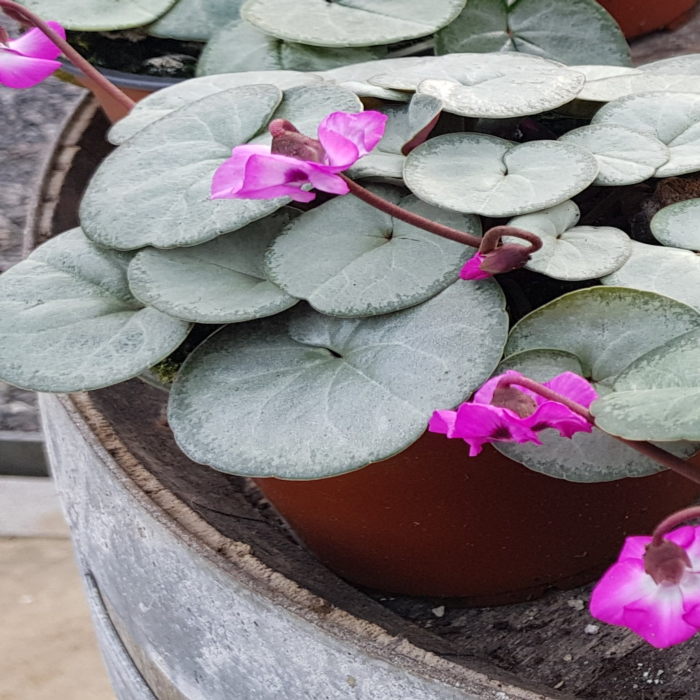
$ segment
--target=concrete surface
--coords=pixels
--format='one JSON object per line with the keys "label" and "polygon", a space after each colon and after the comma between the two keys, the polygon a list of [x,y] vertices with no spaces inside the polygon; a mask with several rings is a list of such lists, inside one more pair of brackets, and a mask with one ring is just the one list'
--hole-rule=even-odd
{"label": "concrete surface", "polygon": [[95,641],[87,605],[73,558],[71,543],[68,539],[24,538],[0,538],[0,700],[114,700]]}
{"label": "concrete surface", "polygon": [[[0,537],[14,537],[69,538],[69,530],[62,513],[60,502],[52,480],[48,478],[0,476]],[[0,576],[4,575],[4,571],[0,570]]]}
{"label": "concrete surface", "polygon": [[114,700],[96,643],[83,587],[75,565],[67,528],[52,480],[45,478],[0,477],[0,700]]}

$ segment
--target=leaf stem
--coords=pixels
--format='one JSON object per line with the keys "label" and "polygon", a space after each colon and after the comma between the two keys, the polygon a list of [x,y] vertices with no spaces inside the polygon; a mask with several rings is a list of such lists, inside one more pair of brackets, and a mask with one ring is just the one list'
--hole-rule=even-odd
{"label": "leaf stem", "polygon": [[23,6],[12,0],[0,0],[0,6],[11,18],[41,30],[84,75],[96,83],[128,110],[132,110],[136,103],[96,69],[42,19],[37,15]]}
{"label": "leaf stem", "polygon": [[505,226],[499,226],[489,230],[482,238],[438,223],[402,208],[371,192],[341,173],[340,175],[348,185],[350,193],[371,206],[395,218],[434,234],[481,250],[484,245],[488,246],[488,252],[496,248],[501,237],[507,235],[525,240],[529,243],[531,248],[530,253],[534,253],[542,247],[542,241],[536,235],[518,228]]}
{"label": "leaf stem", "polygon": [[[695,483],[700,484],[700,469],[691,465],[686,461],[649,442],[641,441],[632,441],[616,436],[611,436],[624,444]],[[566,406],[575,413],[588,421],[591,425],[595,426],[595,421],[590,411],[585,407],[529,378],[522,377],[504,377],[499,383],[499,387],[507,387],[514,385],[528,389],[548,400],[555,401]]]}

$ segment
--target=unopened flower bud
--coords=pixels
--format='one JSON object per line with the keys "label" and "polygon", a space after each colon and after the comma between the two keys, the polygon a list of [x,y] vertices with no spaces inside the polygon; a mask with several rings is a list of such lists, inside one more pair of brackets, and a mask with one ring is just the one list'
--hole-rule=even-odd
{"label": "unopened flower bud", "polygon": [[289,120],[277,119],[270,123],[269,130],[273,137],[271,148],[271,153],[307,161],[323,163],[326,153],[320,142],[299,132]]}
{"label": "unopened flower bud", "polygon": [[665,539],[659,544],[652,543],[647,545],[644,557],[644,565],[646,573],[650,575],[657,584],[664,583],[679,584],[686,570],[691,569],[691,562],[685,549],[671,541]]}
{"label": "unopened flower bud", "polygon": [[480,270],[491,275],[506,273],[523,267],[530,259],[530,248],[519,244],[511,243],[507,243],[491,251],[484,254],[480,266]]}
{"label": "unopened flower bud", "polygon": [[536,400],[523,392],[512,386],[498,386],[495,390],[492,398],[491,405],[511,410],[521,418],[525,418],[534,414],[538,407]]}

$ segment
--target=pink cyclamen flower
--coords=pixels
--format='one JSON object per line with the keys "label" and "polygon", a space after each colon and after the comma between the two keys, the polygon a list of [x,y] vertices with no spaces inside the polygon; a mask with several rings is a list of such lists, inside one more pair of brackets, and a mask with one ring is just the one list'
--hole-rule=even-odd
{"label": "pink cyclamen flower", "polygon": [[[464,403],[455,411],[435,411],[429,423],[429,431],[446,434],[448,438],[461,438],[470,445],[470,456],[478,456],[484,444],[498,442],[541,443],[537,433],[549,427],[558,430],[563,437],[571,438],[576,432],[591,432],[592,426],[588,421],[560,403],[548,400],[527,389],[513,386],[504,389],[498,386],[503,377],[523,377],[520,373],[510,370],[504,374],[494,377],[484,384],[475,394],[471,402]],[[588,381],[572,372],[565,372],[542,385],[588,408],[598,395]]]}
{"label": "pink cyclamen flower", "polygon": [[269,128],[273,136],[272,146],[248,145],[235,147],[231,157],[217,169],[212,182],[212,199],[268,199],[286,196],[301,202],[311,202],[317,195],[302,188],[309,185],[317,189],[334,194],[347,194],[348,186],[338,173],[347,169],[373,149],[383,136],[387,116],[375,111],[356,113],[335,112],[325,118],[318,128],[318,140],[300,134],[293,125],[284,120],[274,120]]}
{"label": "pink cyclamen flower", "polygon": [[[7,40],[0,37],[0,84],[13,88],[27,88],[32,87],[44,80],[56,71],[62,65],[56,59],[62,51],[37,28],[33,28],[15,40]],[[46,22],[50,27],[64,39],[66,31],[57,22]]]}
{"label": "pink cyclamen flower", "polygon": [[492,277],[491,273],[487,272],[481,270],[481,265],[484,260],[484,256],[478,251],[472,258],[465,263],[460,272],[460,278],[466,280],[482,280]]}
{"label": "pink cyclamen flower", "polygon": [[610,624],[627,627],[657,648],[664,648],[686,641],[700,629],[700,528],[684,526],[666,535],[660,546],[652,543],[652,537],[638,536],[627,538],[617,562],[606,572],[593,591],[590,603],[590,610],[593,616]]}

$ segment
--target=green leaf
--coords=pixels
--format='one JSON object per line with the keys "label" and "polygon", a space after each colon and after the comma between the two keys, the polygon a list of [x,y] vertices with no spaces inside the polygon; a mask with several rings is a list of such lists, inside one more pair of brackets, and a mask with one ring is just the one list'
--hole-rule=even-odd
{"label": "green leaf", "polygon": [[367,80],[380,73],[389,73],[406,69],[433,60],[433,57],[403,57],[401,58],[383,59],[340,67],[318,73],[319,76],[326,80],[335,82],[363,97],[373,97],[391,101],[408,102],[411,96],[405,92],[383,88],[370,84]]}
{"label": "green leaf", "polygon": [[408,155],[404,169],[404,178],[407,186],[421,199],[436,206],[466,213],[474,213],[494,217],[511,216],[534,212],[553,206],[580,192],[593,182],[598,172],[598,164],[593,155],[581,147],[556,141],[536,141],[518,145],[497,137],[480,134],[461,133],[444,135],[431,139]]}
{"label": "green leaf", "polygon": [[265,34],[243,21],[236,21],[219,29],[211,38],[200,57],[197,69],[198,75],[220,74],[250,71],[283,70],[314,71],[322,71],[349,64],[371,61],[386,56],[386,47],[377,47],[341,49],[328,49],[283,41]]}
{"label": "green leaf", "polygon": [[131,292],[144,303],[177,318],[199,323],[234,323],[272,315],[288,309],[298,301],[267,280],[263,268],[263,260],[266,249],[298,212],[288,208],[279,211],[242,229],[197,246],[167,250],[148,248],[139,252],[131,262],[128,273]]}
{"label": "green leaf", "polygon": [[587,149],[595,156],[599,166],[598,176],[593,184],[603,186],[621,186],[639,183],[653,177],[657,169],[669,161],[670,153],[668,147],[652,134],[635,131],[619,125],[602,123],[578,128],[564,134],[559,140],[568,143],[576,144]]}
{"label": "green leaf", "polygon": [[438,55],[451,53],[516,51],[559,61],[566,64],[588,64],[631,65],[630,50],[617,23],[595,0],[567,0],[563,7],[560,0],[520,0],[514,3],[503,0],[469,0],[459,18],[436,34],[436,51]]}
{"label": "green leaf", "polygon": [[[596,279],[615,270],[624,264],[631,254],[631,242],[627,234],[617,228],[609,227],[575,226],[581,216],[578,207],[573,201],[566,201],[552,208],[512,219],[507,224],[534,233],[544,242],[542,248],[534,254],[525,267],[530,270],[544,274],[555,279],[574,281]],[[505,236],[504,241],[528,245],[521,239]]]}
{"label": "green leaf", "polygon": [[248,0],[241,9],[242,18],[263,32],[284,40],[317,46],[340,47],[355,47],[390,44],[429,35],[452,21],[464,7],[466,0],[433,0],[427,3],[422,0],[384,0],[379,8],[375,0],[336,0],[332,3],[325,0]]}
{"label": "green leaf", "polygon": [[178,0],[90,0],[86,2],[82,0],[21,0],[21,4],[36,13],[44,20],[56,21],[68,30],[107,31],[137,27],[149,24],[169,10]]}
{"label": "green leaf", "polygon": [[170,317],[137,301],[129,291],[126,272],[131,255],[97,247],[85,238],[80,229],[73,229],[50,240],[0,277],[0,377],[14,385],[37,391],[70,392],[100,388],[132,378],[167,356],[183,342],[189,331],[189,324]]}
{"label": "green leaf", "polygon": [[280,106],[282,93],[272,85],[245,86],[220,92],[188,105],[145,128],[106,159],[91,180],[81,206],[81,219],[86,235],[100,245],[126,250],[150,246],[161,248],[196,245],[240,228],[271,213],[288,202],[287,197],[268,200],[210,200],[211,182],[216,169],[231,156],[233,147],[250,142],[264,130],[270,119],[281,116],[296,122],[301,131],[313,127],[335,109],[361,111],[361,104],[355,95],[337,86],[322,84],[288,89]]}
{"label": "green leaf", "polygon": [[607,432],[632,440],[653,440],[662,442],[681,440],[700,440],[700,330],[696,330],[672,340],[639,358],[618,377],[613,386],[613,392],[595,402],[591,408],[598,425]]}
{"label": "green leaf", "polygon": [[656,170],[655,177],[668,177],[697,171],[700,167],[700,130],[696,127],[700,119],[700,95],[669,93],[649,93],[621,98],[603,106],[593,118],[593,124],[618,124],[633,130],[651,134],[668,146],[670,150],[670,160]]}
{"label": "green leaf", "polygon": [[[270,119],[287,119],[302,133],[313,138],[317,137],[318,126],[330,114],[336,111],[355,113],[363,111],[363,106],[357,95],[339,86],[323,83],[291,88],[285,91],[283,101]],[[271,145],[272,135],[266,130],[255,138],[250,143]]]}
{"label": "green leaf", "polygon": [[668,75],[700,75],[700,55],[695,54],[677,56],[649,63],[639,66],[638,70],[646,72],[656,73],[656,72]]}
{"label": "green leaf", "polygon": [[664,295],[688,305],[700,311],[700,257],[693,252],[674,248],[666,248],[654,245],[648,245],[633,241],[631,256],[625,264],[616,271],[600,280],[606,285],[625,287],[649,291]]}
{"label": "green leaf", "polygon": [[326,317],[304,306],[274,317],[222,329],[198,347],[186,361],[172,389],[168,417],[179,446],[195,461],[229,472],[260,477],[274,476],[289,479],[315,479],[349,472],[402,451],[421,436],[434,409],[457,406],[490,376],[500,357],[507,330],[503,296],[497,283],[487,281],[456,283],[420,306],[383,316],[351,320]]}
{"label": "green leaf", "polygon": [[591,81],[587,81],[578,98],[595,102],[608,102],[635,94],[656,92],[669,93],[700,93],[700,84],[696,76],[682,75],[669,75],[645,72],[638,69],[622,75],[617,75]]}
{"label": "green leaf", "polygon": [[594,287],[569,293],[532,312],[517,323],[511,332],[506,349],[506,358],[514,354],[533,349],[552,349],[570,353],[579,358],[584,376],[593,381],[600,391],[600,384],[609,386],[618,374],[637,358],[668,341],[700,326],[700,314],[689,306],[663,296],[649,292],[615,287]]}
{"label": "green leaf", "polygon": [[[474,249],[432,234],[399,221],[351,196],[334,199],[303,215],[289,225],[285,232],[271,246],[266,257],[266,270],[269,278],[292,296],[305,299],[317,310],[328,315],[346,317],[363,317],[383,314],[416,305],[432,297],[457,280],[462,266],[474,253]],[[374,186],[372,191],[412,212],[460,230],[480,236],[481,228],[477,217],[453,213],[431,207],[413,196],[404,197],[398,188]]]}
{"label": "green leaf", "polygon": [[148,28],[152,36],[176,39],[187,41],[208,41],[218,28],[240,17],[240,8],[245,0],[177,0],[173,8]]}
{"label": "green leaf", "polygon": [[272,85],[282,90],[303,85],[308,85],[320,82],[321,77],[292,71],[260,71],[237,74],[209,76],[187,80],[155,92],[138,102],[131,112],[112,127],[108,134],[109,142],[120,145],[147,126],[181,108],[204,98],[232,88],[250,85]]}
{"label": "green leaf", "polygon": [[[663,470],[660,465],[595,427],[591,433],[578,433],[571,439],[561,437],[556,430],[544,430],[539,435],[543,444],[494,443],[495,447],[505,455],[535,471],[557,478],[586,483],[607,481],[630,477],[645,476]],[[532,350],[512,355],[499,366],[497,373],[513,369],[537,381],[544,382],[566,371],[582,374],[580,363],[574,355],[554,350]],[[672,451],[680,456],[689,457],[697,451],[698,446],[690,443],[679,443],[672,446]],[[599,385],[598,390],[607,391],[606,387]]]}
{"label": "green leaf", "polygon": [[679,202],[663,208],[653,217],[650,225],[653,236],[664,245],[696,251],[700,251],[700,199],[692,199]]}
{"label": "green leaf", "polygon": [[378,73],[368,81],[382,88],[413,91],[439,98],[443,102],[445,111],[468,117],[487,118],[504,118],[536,114],[556,108],[573,100],[585,84],[585,76],[560,64],[537,57],[511,53],[480,54],[470,53],[437,57],[404,69],[388,73]]}

